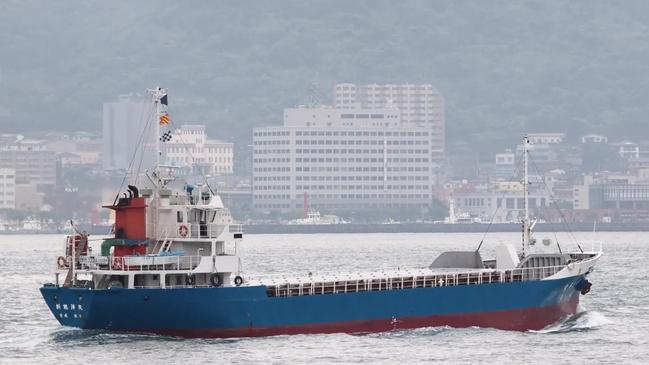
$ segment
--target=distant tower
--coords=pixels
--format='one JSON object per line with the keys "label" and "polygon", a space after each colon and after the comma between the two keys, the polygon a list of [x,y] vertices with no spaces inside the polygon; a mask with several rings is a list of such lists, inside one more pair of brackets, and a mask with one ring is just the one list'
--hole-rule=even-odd
{"label": "distant tower", "polygon": [[454,199],[452,195],[449,199],[449,214],[448,221],[450,224],[454,224],[457,223],[456,214],[455,216]]}

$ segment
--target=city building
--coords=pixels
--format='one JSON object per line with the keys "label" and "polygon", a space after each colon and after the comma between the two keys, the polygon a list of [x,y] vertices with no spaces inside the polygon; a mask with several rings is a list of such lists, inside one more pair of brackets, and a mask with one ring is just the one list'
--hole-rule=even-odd
{"label": "city building", "polygon": [[76,132],[71,134],[55,133],[49,133],[45,136],[46,140],[45,144],[48,151],[54,152],[58,154],[61,161],[62,166],[72,166],[76,165],[93,166],[100,166],[103,146],[102,137],[97,134],[86,132]]}
{"label": "city building", "polygon": [[625,159],[626,166],[628,170],[637,171],[638,169],[642,169],[649,168],[649,143],[645,141],[640,143],[625,143],[619,146],[619,153],[621,157]]}
{"label": "city building", "polygon": [[590,134],[582,136],[581,140],[583,144],[588,144],[588,143],[592,144],[596,144],[600,143],[604,144],[608,143],[608,137],[607,137],[603,135],[593,134]]}
{"label": "city building", "polygon": [[636,159],[640,158],[640,146],[639,144],[627,141],[621,141],[623,142],[614,143],[613,146],[618,148],[618,153],[622,158],[627,159]]}
{"label": "city building", "polygon": [[15,184],[32,184],[42,187],[54,187],[56,184],[58,165],[56,155],[47,150],[46,144],[41,140],[29,139],[25,138],[21,135],[9,136],[5,135],[0,142],[0,168],[6,168],[15,170]]}
{"label": "city building", "polygon": [[207,175],[233,174],[233,144],[215,140],[210,140],[206,134],[204,125],[183,125],[173,132],[171,140],[163,144],[167,163],[181,167],[190,167],[195,172]]}
{"label": "city building", "polygon": [[649,167],[649,157],[645,157],[641,156],[642,157],[634,158],[629,158],[626,162],[627,169],[636,171],[642,169],[648,169]]}
{"label": "city building", "polygon": [[15,208],[20,210],[33,211],[39,211],[44,206],[45,200],[45,193],[39,190],[38,186],[34,184],[17,184],[15,190],[16,194],[15,199]]}
{"label": "city building", "polygon": [[566,133],[530,133],[527,135],[529,139],[531,144],[556,144],[563,143],[566,138]]}
{"label": "city building", "polygon": [[[108,170],[128,170],[134,160],[141,166],[152,166],[155,155],[154,145],[158,137],[150,132],[156,129],[147,124],[152,122],[153,107],[151,103],[137,100],[131,95],[122,95],[117,102],[108,102],[103,104],[103,130],[102,134],[103,142],[103,169]],[[142,158],[142,164],[138,163]]]}
{"label": "city building", "polygon": [[574,197],[573,206],[575,210],[621,209],[632,210],[645,210],[649,211],[649,184],[643,182],[643,175],[639,176],[626,174],[602,172],[598,174],[590,174],[584,175],[582,183],[574,185]]}
{"label": "city building", "polygon": [[433,134],[430,128],[402,123],[399,110],[395,108],[337,108],[318,106],[285,109],[283,126],[257,128],[253,129],[253,207],[258,211],[302,212],[305,201],[312,208],[327,212],[358,209],[397,208],[420,212],[429,208],[432,202],[432,185],[434,178],[430,158],[432,152]]}
{"label": "city building", "polygon": [[510,150],[506,150],[505,152],[501,153],[497,153],[495,156],[495,161],[496,165],[500,165],[509,166],[514,165],[515,161],[515,154]]}
{"label": "city building", "polygon": [[[531,133],[527,135],[530,140],[530,173],[539,174],[544,174],[556,169],[561,169],[569,173],[576,171],[580,171],[583,163],[582,155],[582,151],[580,147],[566,143],[565,133]],[[524,145],[521,143],[516,146],[516,152],[517,161],[521,161],[523,157],[523,151]],[[518,162],[519,169],[522,169],[522,163]]]}
{"label": "city building", "polygon": [[16,188],[15,175],[15,170],[6,168],[0,168],[0,209],[15,209],[15,192]]}
{"label": "city building", "polygon": [[394,107],[399,108],[402,126],[415,128],[428,128],[431,135],[431,161],[441,166],[445,157],[445,100],[441,93],[431,84],[372,84],[360,85],[348,83],[335,84],[334,97],[334,107],[346,109],[355,108],[387,108]]}
{"label": "city building", "polygon": [[[480,218],[483,222],[504,223],[519,222],[524,214],[525,203],[522,193],[522,184],[515,182],[506,182],[497,189],[491,188],[489,189],[485,188],[468,191],[460,191],[455,193],[453,197],[457,213],[462,214],[467,214],[473,217]],[[545,217],[544,213],[550,207],[551,201],[551,197],[548,192],[541,190],[531,191],[529,195],[530,213],[533,217],[544,219]]]}
{"label": "city building", "polygon": [[508,149],[503,152],[495,154],[494,167],[492,171],[490,171],[492,179],[493,178],[510,179],[515,177],[516,172],[516,154],[509,149]]}
{"label": "city building", "polygon": [[622,185],[614,184],[599,184],[590,186],[589,196],[589,201],[591,209],[618,209],[649,210],[649,184],[626,184]]}

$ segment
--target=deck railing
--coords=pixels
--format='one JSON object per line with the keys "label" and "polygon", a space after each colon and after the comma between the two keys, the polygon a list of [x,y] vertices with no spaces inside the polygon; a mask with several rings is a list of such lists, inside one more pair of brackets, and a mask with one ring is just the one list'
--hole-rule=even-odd
{"label": "deck railing", "polygon": [[243,226],[240,224],[233,224],[211,223],[207,224],[193,223],[188,223],[188,233],[187,237],[192,238],[209,238],[207,239],[218,238],[222,234],[226,227],[228,227],[230,233],[243,233]]}
{"label": "deck railing", "polygon": [[282,297],[312,295],[322,295],[355,292],[362,292],[424,288],[466,285],[477,285],[540,280],[555,274],[567,266],[547,266],[549,267],[521,268],[506,270],[490,270],[459,272],[439,273],[371,278],[347,279],[324,281],[289,282],[267,285],[267,296],[272,297]]}
{"label": "deck railing", "polygon": [[[199,264],[203,256],[155,256],[127,256],[123,257],[113,256],[81,256],[76,266],[76,270],[100,270],[123,271],[162,271],[185,270],[192,270]],[[66,262],[71,262],[70,256]]]}
{"label": "deck railing", "polygon": [[187,237],[194,238],[206,238],[210,239],[214,238],[218,238],[225,229],[226,225],[222,224],[208,223],[210,224],[190,223],[188,225],[189,229],[189,233]]}

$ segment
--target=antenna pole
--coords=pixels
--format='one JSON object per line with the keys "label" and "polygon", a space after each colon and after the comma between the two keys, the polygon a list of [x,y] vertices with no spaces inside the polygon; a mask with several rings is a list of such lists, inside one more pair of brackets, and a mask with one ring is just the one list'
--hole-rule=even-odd
{"label": "antenna pole", "polygon": [[161,138],[160,131],[160,106],[158,93],[161,88],[157,88],[156,93],[154,96],[154,102],[156,110],[155,124],[156,128],[155,138],[156,140],[156,165],[155,169],[158,170],[160,165],[161,148],[160,139]]}
{"label": "antenna pole", "polygon": [[530,229],[529,206],[529,186],[528,165],[529,143],[529,138],[526,134],[523,140],[524,162],[524,178],[523,182],[524,202],[523,234],[523,252],[522,250],[523,258],[527,253],[529,249],[531,229]]}
{"label": "antenna pole", "polygon": [[161,120],[160,118],[165,110],[162,106],[162,102],[161,99],[167,95],[167,90],[156,86],[156,88],[148,90],[152,97],[152,100],[155,106],[156,113],[155,128],[155,134],[156,142],[155,140],[156,154],[156,163],[154,171],[155,176],[157,180],[160,180],[160,169],[162,156],[161,135],[161,126],[160,128]]}
{"label": "antenna pole", "polygon": [[156,119],[155,123],[156,127],[156,170],[158,170],[160,165],[160,160],[162,152],[161,149],[160,136],[161,138],[160,131],[160,119],[161,105],[160,100],[165,93],[162,88],[158,87],[153,91],[153,101],[155,105],[156,111],[155,116],[156,114]]}

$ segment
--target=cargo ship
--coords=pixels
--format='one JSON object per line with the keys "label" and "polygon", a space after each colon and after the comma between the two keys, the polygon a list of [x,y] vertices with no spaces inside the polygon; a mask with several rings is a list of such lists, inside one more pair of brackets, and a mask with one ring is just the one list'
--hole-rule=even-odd
{"label": "cargo ship", "polygon": [[[522,239],[520,253],[512,243],[495,247],[495,258],[483,259],[480,250],[443,252],[423,269],[327,276],[315,273],[292,279],[252,279],[243,274],[240,246],[243,234],[218,195],[208,184],[174,187],[174,168],[165,165],[159,138],[156,166],[148,177],[151,185],[140,188],[131,184],[119,199],[104,207],[115,212],[114,236],[106,239],[94,250],[87,234],[78,231],[66,237],[64,253],[56,259],[55,281],[43,285],[40,290],[47,305],[61,325],[85,329],[192,337],[239,337],[318,333],[363,333],[436,326],[466,327],[473,326],[522,331],[541,329],[577,311],[580,296],[590,292],[591,284],[587,279],[602,254],[601,245],[586,252],[579,244],[576,252],[540,252],[532,236],[534,225],[527,210],[527,163],[529,139],[525,138],[525,178],[524,182],[525,214],[522,220]],[[150,91],[157,116],[162,121],[166,115],[167,91],[156,87]],[[157,135],[161,135],[161,124],[155,122]]]}

